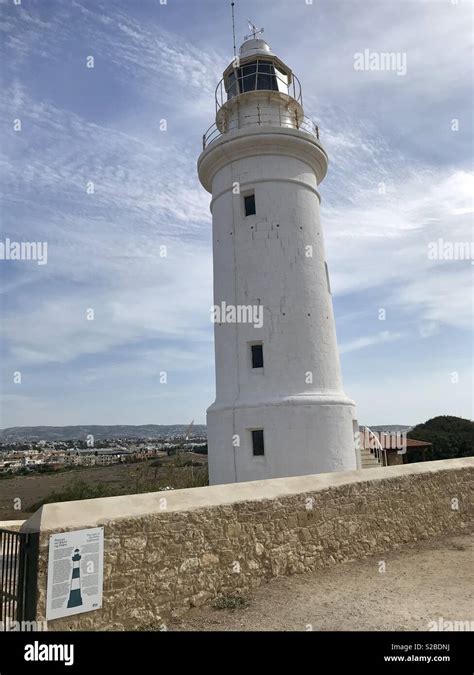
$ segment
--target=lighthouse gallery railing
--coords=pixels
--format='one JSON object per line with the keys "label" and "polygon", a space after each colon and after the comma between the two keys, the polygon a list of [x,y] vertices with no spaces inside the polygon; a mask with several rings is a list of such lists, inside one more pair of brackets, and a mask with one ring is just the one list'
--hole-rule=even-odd
{"label": "lighthouse gallery railing", "polygon": [[255,113],[232,119],[221,131],[215,122],[204,134],[202,139],[203,149],[226,133],[248,126],[261,126],[265,125],[297,129],[305,132],[313,136],[319,140],[319,128],[311,119],[306,116],[298,116],[293,113],[283,113],[280,108],[277,115],[274,108],[255,105]]}

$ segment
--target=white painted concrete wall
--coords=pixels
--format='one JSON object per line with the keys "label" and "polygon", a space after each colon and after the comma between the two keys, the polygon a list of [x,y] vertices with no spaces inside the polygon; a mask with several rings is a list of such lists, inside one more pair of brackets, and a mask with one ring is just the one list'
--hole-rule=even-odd
{"label": "white painted concrete wall", "polygon": [[[294,128],[244,127],[226,134],[204,151],[199,161],[200,178],[204,186],[212,189],[214,273],[214,304],[263,306],[263,328],[247,324],[215,324],[216,402],[208,409],[208,435],[210,478],[212,484],[356,469],[356,457],[353,431],[354,403],[344,395],[339,362],[331,295],[328,284],[323,236],[320,220],[318,185],[326,173],[327,158],[319,142]],[[252,452],[251,429],[264,429],[265,457],[254,457]],[[263,341],[264,369],[252,370],[250,343]],[[255,191],[256,215],[245,217],[243,196],[249,191]],[[279,95],[275,93],[275,106],[281,106]],[[241,194],[233,193],[237,183]],[[239,104],[237,96],[231,103]]]}

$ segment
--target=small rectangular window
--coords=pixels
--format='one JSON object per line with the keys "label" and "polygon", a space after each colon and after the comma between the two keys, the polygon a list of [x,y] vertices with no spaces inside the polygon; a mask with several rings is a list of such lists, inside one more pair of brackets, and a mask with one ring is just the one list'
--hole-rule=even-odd
{"label": "small rectangular window", "polygon": [[331,294],[331,290],[329,276],[327,263],[325,261],[325,270],[326,274],[327,286],[329,294]]}
{"label": "small rectangular window", "polygon": [[261,344],[251,345],[252,361],[252,368],[263,368],[263,345]]}
{"label": "small rectangular window", "polygon": [[245,216],[249,216],[254,215],[256,214],[255,197],[255,193],[244,196],[244,200]]}
{"label": "small rectangular window", "polygon": [[252,433],[253,455],[256,456],[262,456],[265,454],[264,447],[264,435],[263,428],[259,430],[253,430]]}

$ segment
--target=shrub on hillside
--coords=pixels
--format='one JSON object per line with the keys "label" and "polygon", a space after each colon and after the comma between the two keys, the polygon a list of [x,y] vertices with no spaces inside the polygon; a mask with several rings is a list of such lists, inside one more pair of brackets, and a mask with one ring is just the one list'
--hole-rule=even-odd
{"label": "shrub on hillside", "polygon": [[153,469],[158,474],[155,476],[149,472],[148,467],[140,467],[130,479],[128,484],[109,484],[89,482],[78,480],[71,483],[62,491],[55,491],[28,508],[28,512],[34,512],[44,504],[106,497],[155,492],[172,489],[180,489],[207,486],[209,483],[207,466],[179,467],[173,466],[171,461],[165,467]]}
{"label": "shrub on hillside", "polygon": [[71,483],[64,490],[52,493],[30,507],[28,511],[35,511],[43,505],[48,503],[52,503],[90,499],[113,496],[113,490],[108,486],[101,483],[88,483],[79,480]]}
{"label": "shrub on hillside", "polygon": [[[432,447],[426,451],[426,460],[436,460],[470,456],[474,455],[474,422],[466,419],[452,416],[438,416],[416,426],[408,432],[407,437],[416,440],[423,440],[432,443]],[[409,462],[417,462],[423,460],[421,451],[410,449]]]}

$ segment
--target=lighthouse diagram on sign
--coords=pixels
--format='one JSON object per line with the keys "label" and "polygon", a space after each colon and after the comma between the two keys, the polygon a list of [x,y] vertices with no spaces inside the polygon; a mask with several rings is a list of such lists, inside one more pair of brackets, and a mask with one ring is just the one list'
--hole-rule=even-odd
{"label": "lighthouse diagram on sign", "polygon": [[78,548],[76,548],[72,557],[73,565],[69,596],[67,606],[69,608],[79,607],[83,604],[81,592],[80,567],[80,562],[82,557]]}
{"label": "lighthouse diagram on sign", "polygon": [[327,173],[328,157],[315,124],[305,116],[300,80],[255,31],[241,46],[240,51],[224,72],[216,91],[216,121],[203,138],[203,149],[198,161],[198,174],[203,187],[212,195],[214,294],[213,316],[215,341],[216,399],[207,411],[210,483],[215,484],[356,469],[355,434],[357,427],[354,402],[344,394],[338,352],[327,261],[320,218],[320,185]]}
{"label": "lighthouse diagram on sign", "polygon": [[104,529],[101,527],[55,533],[50,536],[47,581],[46,608],[46,619],[50,620],[92,611],[102,608],[104,556]]}

